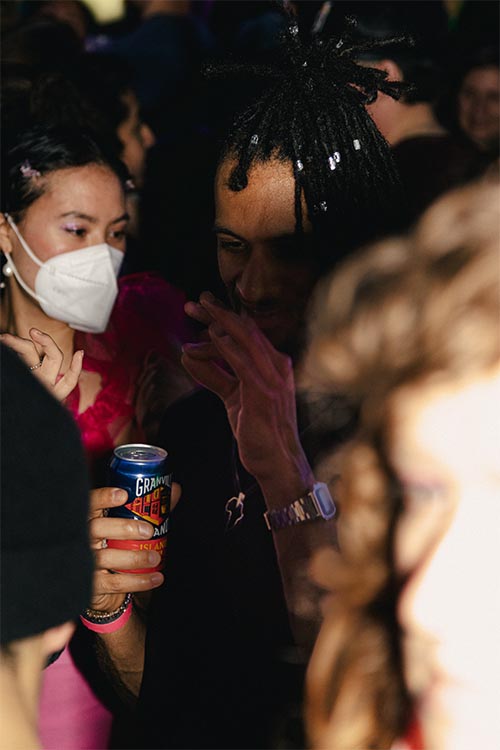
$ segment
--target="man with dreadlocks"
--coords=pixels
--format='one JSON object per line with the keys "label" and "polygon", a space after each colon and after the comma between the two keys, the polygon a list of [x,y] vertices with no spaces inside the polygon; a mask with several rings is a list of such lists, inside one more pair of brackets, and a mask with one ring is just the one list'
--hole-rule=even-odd
{"label": "man with dreadlocks", "polygon": [[[300,713],[302,671],[320,619],[305,591],[309,558],[318,546],[335,544],[334,507],[326,486],[317,482],[302,443],[307,422],[297,418],[293,366],[299,356],[306,305],[316,280],[356,246],[393,228],[399,205],[399,187],[387,145],[363,107],[378,89],[397,94],[381,72],[354,65],[355,52],[344,39],[303,43],[293,21],[288,28],[285,58],[271,70],[268,90],[236,121],[225,145],[216,177],[216,220],[219,268],[232,305],[231,311],[207,293],[186,308],[190,316],[208,325],[209,341],[185,347],[184,366],[205,388],[171,408],[164,419],[159,442],[169,451],[176,480],[183,485],[183,497],[172,518],[164,586],[153,593],[148,613],[144,671],[141,688],[142,667],[141,622],[136,612],[120,630],[100,636],[123,682],[133,694],[139,692],[140,746],[151,748],[268,748],[283,741],[285,719],[289,724],[291,705]],[[132,575],[116,574],[108,610],[118,609],[125,592],[153,587],[148,575],[131,585]]]}

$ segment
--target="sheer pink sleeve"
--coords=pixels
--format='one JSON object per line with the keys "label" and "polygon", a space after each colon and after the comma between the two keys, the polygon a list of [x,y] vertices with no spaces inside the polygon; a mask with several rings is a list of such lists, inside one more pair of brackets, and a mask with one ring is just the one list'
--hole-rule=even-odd
{"label": "sheer pink sleeve", "polygon": [[101,375],[102,386],[94,404],[82,413],[78,414],[79,394],[76,388],[66,402],[78,422],[89,458],[97,458],[108,452],[114,447],[116,438],[133,419],[136,389],[146,363],[152,355],[163,360],[167,367],[175,370],[178,366],[181,344],[193,336],[183,309],[185,299],[184,294],[153,273],[142,273],[124,277],[119,280],[119,293],[107,330],[102,334],[89,334],[78,332],[75,338],[75,348],[85,350],[83,369]]}

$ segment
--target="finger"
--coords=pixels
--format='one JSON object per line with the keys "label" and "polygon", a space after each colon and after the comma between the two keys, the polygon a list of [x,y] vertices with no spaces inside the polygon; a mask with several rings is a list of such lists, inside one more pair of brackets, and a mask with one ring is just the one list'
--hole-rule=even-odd
{"label": "finger", "polygon": [[98,548],[102,548],[101,543],[103,539],[112,540],[134,540],[149,539],[153,536],[154,528],[152,524],[146,521],[140,521],[132,518],[128,519],[118,518],[106,516],[101,516],[92,520],[89,525],[89,533],[91,540],[98,542]]}
{"label": "finger", "polygon": [[208,325],[212,319],[208,311],[203,308],[200,304],[195,302],[190,301],[185,304],[184,309],[187,315],[193,319],[203,324]]}
{"label": "finger", "polygon": [[42,332],[35,328],[31,328],[28,333],[35,343],[36,347],[41,353],[40,359],[44,360],[39,372],[39,378],[49,386],[54,386],[61,369],[64,356],[62,351],[58,346],[54,340],[49,334]]}
{"label": "finger", "polygon": [[39,353],[33,341],[13,335],[8,333],[0,334],[0,340],[7,346],[18,354],[25,362],[30,367],[37,365],[41,358]]}
{"label": "finger", "polygon": [[258,327],[254,320],[249,315],[241,316],[227,309],[216,300],[212,300],[212,296],[205,293],[200,298],[202,304],[210,313],[215,323],[247,352],[249,358],[253,364],[252,369],[258,368],[265,380],[276,375],[281,375],[283,355],[277,351]]}
{"label": "finger", "polygon": [[203,360],[220,358],[220,354],[211,340],[207,342],[187,343],[182,346],[182,352],[188,354],[191,358]]}
{"label": "finger", "polygon": [[94,591],[93,596],[95,601],[97,597],[108,594],[127,593],[133,593],[141,591],[147,591],[162,585],[164,578],[163,574],[158,571],[150,573],[131,574],[129,573],[118,573],[112,574],[106,571],[99,571],[94,577]]}
{"label": "finger", "polygon": [[212,325],[209,328],[210,335],[220,355],[230,366],[240,381],[247,383],[251,381],[254,384],[266,387],[280,385],[282,380],[278,378],[276,370],[271,366],[264,366],[256,367],[256,362],[249,354],[248,350],[243,349],[231,336],[224,333]]}
{"label": "finger", "polygon": [[213,361],[203,361],[190,357],[188,353],[183,353],[181,360],[184,367],[193,378],[202,385],[218,395],[224,400],[232,393],[237,385],[237,379],[224,370]]}
{"label": "finger", "polygon": [[69,368],[62,378],[54,385],[53,393],[55,397],[62,401],[72,392],[78,383],[82,368],[84,354],[83,350],[76,351],[72,358],[71,363]]}
{"label": "finger", "polygon": [[131,570],[152,568],[159,565],[161,561],[161,556],[157,551],[149,550],[143,550],[121,549],[109,547],[95,551],[95,564],[98,569],[105,570]]}
{"label": "finger", "polygon": [[171,495],[171,511],[175,508],[177,504],[180,499],[182,493],[182,489],[180,485],[176,482],[172,482]]}
{"label": "finger", "polygon": [[125,490],[118,488],[106,487],[92,490],[90,494],[90,510],[92,518],[101,515],[104,509],[120,506],[127,502],[128,498],[128,494]]}

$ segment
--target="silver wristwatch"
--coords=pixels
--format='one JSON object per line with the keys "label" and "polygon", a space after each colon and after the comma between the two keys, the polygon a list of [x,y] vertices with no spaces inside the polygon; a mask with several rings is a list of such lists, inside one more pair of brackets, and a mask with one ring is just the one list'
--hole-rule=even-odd
{"label": "silver wristwatch", "polygon": [[311,491],[289,505],[282,508],[265,512],[264,517],[268,529],[275,531],[306,521],[310,521],[320,519],[328,520],[334,517],[336,512],[336,508],[327,485],[322,482],[316,482]]}

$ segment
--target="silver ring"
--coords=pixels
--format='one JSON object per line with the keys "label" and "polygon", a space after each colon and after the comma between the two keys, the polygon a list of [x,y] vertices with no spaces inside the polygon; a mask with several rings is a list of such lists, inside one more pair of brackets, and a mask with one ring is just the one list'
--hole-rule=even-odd
{"label": "silver ring", "polygon": [[43,362],[43,359],[41,359],[38,363],[33,366],[30,366],[28,370],[33,371],[37,369],[42,366]]}

